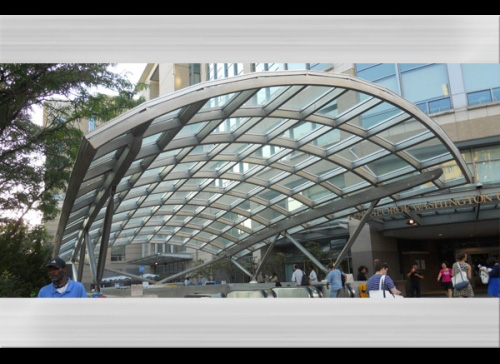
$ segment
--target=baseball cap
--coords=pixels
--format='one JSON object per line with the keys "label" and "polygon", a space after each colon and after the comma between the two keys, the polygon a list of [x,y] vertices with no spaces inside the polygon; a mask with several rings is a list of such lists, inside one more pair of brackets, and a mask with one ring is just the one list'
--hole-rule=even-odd
{"label": "baseball cap", "polygon": [[51,266],[55,267],[59,269],[65,268],[66,266],[66,265],[65,261],[58,257],[51,259],[47,265],[46,266],[46,267],[50,267]]}

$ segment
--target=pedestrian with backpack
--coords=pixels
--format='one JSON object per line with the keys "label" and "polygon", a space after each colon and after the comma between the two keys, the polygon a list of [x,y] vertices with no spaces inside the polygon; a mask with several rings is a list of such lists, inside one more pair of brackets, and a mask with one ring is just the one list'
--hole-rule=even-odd
{"label": "pedestrian with backpack", "polygon": [[330,298],[337,298],[340,296],[340,292],[343,286],[343,278],[345,282],[346,275],[338,269],[335,269],[335,264],[329,264],[328,269],[329,267],[329,273],[327,277],[327,281],[326,288],[330,290]]}

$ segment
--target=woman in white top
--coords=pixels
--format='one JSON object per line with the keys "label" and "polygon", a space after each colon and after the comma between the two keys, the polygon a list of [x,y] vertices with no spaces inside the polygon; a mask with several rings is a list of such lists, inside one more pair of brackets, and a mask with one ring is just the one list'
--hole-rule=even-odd
{"label": "woman in white top", "polygon": [[310,272],[309,274],[310,284],[313,285],[319,282],[318,281],[317,275],[315,271],[313,266],[310,266]]}

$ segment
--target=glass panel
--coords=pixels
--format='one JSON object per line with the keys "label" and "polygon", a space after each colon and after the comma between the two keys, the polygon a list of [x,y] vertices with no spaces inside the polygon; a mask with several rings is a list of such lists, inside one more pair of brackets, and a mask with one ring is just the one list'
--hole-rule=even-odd
{"label": "glass panel", "polygon": [[226,205],[229,206],[239,199],[239,198],[234,196],[228,195],[224,195],[217,199],[217,203],[221,203]]}
{"label": "glass panel", "polygon": [[258,208],[260,208],[262,205],[250,200],[245,200],[240,204],[236,207],[245,211],[251,212]]}
{"label": "glass panel", "polygon": [[500,159],[500,146],[490,146],[492,147],[488,147],[478,148],[473,150],[473,160],[476,161],[490,161],[494,159]]}
{"label": "glass panel", "polygon": [[142,143],[142,147],[144,147],[150,145],[155,144],[160,137],[164,134],[162,133],[158,133],[153,135],[152,135],[143,139]]}
{"label": "glass panel", "polygon": [[183,205],[185,206],[181,208],[178,213],[184,215],[192,216],[196,210],[200,206],[187,205]]}
{"label": "glass panel", "polygon": [[402,83],[402,94],[404,98],[414,103],[426,100],[449,96],[449,84],[446,64],[434,64],[401,73]]}
{"label": "glass panel", "polygon": [[428,141],[406,149],[407,152],[421,162],[432,159],[445,154],[448,154],[449,152],[447,149],[438,139],[434,138],[434,139]]}
{"label": "glass panel", "polygon": [[355,66],[356,71],[358,72],[366,69],[377,65],[377,63],[356,63]]}
{"label": "glass panel", "polygon": [[304,70],[308,69],[307,63],[286,63],[286,69],[289,70]]}
{"label": "glass panel", "polygon": [[270,189],[266,189],[256,195],[256,197],[258,197],[266,201],[270,201],[278,197],[282,197],[285,196],[276,191]]}
{"label": "glass panel", "polygon": [[333,129],[323,134],[318,138],[313,141],[313,145],[326,149],[334,145],[341,140],[341,136],[343,132],[338,129]]}
{"label": "glass panel", "polygon": [[377,176],[381,176],[385,174],[393,172],[401,169],[410,167],[412,171],[415,169],[407,163],[396,155],[389,155],[374,162],[367,164],[368,169]]}
{"label": "glass panel", "polygon": [[299,187],[300,186],[310,182],[312,181],[296,175],[292,175],[279,182],[279,184],[284,186],[292,190]]}
{"label": "glass panel", "polygon": [[399,65],[401,71],[406,71],[411,69],[418,68],[429,64],[427,63],[403,63]]}
{"label": "glass panel", "polygon": [[284,215],[270,208],[266,208],[258,213],[257,215],[265,219],[270,222],[276,219],[281,219],[285,217]]}
{"label": "glass panel", "polygon": [[331,67],[333,67],[333,63],[311,63],[310,66],[310,70],[321,71]]}
{"label": "glass panel", "polygon": [[283,172],[279,170],[273,169],[267,167],[261,171],[254,176],[267,182],[268,181],[283,173]]}
{"label": "glass panel", "polygon": [[237,143],[236,143],[229,145],[229,146],[220,152],[220,154],[224,155],[229,154],[227,155],[232,155],[236,154],[237,155],[241,153],[243,151],[248,148],[249,144]]}
{"label": "glass panel", "polygon": [[493,100],[495,101],[499,101],[500,99],[500,88],[497,88],[492,90],[493,96]]}
{"label": "glass panel", "polygon": [[402,141],[407,140],[415,136],[427,131],[423,124],[419,122],[414,119],[411,119],[395,126],[378,133],[378,137],[379,136],[393,144],[397,144]]}
{"label": "glass panel", "polygon": [[400,114],[401,110],[393,106],[392,104],[385,102],[366,112],[361,115],[361,121],[357,117],[351,122],[350,120],[349,124],[360,126],[364,128],[368,129],[396,115]]}
{"label": "glass panel", "polygon": [[310,158],[310,155],[302,152],[300,151],[295,151],[293,152],[288,154],[282,158],[279,159],[278,162],[286,164],[290,166],[296,166],[298,165],[309,158]]}
{"label": "glass panel", "polygon": [[306,121],[301,121],[293,127],[287,130],[282,134],[281,133],[281,137],[287,138],[295,140],[299,140],[314,130],[322,126],[319,124],[314,123]]}
{"label": "glass panel", "polygon": [[355,174],[351,172],[347,172],[343,174],[332,178],[326,181],[330,183],[336,187],[342,189],[349,186],[358,184],[364,182],[362,178]]}
{"label": "glass panel", "polygon": [[228,118],[221,122],[213,131],[215,133],[226,133],[234,131],[237,129],[248,120],[250,119],[246,118]]}
{"label": "glass panel", "polygon": [[216,162],[209,162],[204,165],[201,169],[201,171],[217,171],[226,165],[229,162],[222,161],[218,161]]}
{"label": "glass panel", "polygon": [[369,64],[359,64],[360,69],[365,68],[364,70],[357,72],[357,77],[367,80],[371,81],[375,81],[388,76],[394,75],[396,71],[395,64],[389,63],[380,64],[370,67],[365,67]]}
{"label": "glass panel", "polygon": [[268,88],[263,88],[258,91],[255,95],[244,104],[244,106],[265,106],[275,98],[287,89],[287,87],[272,87]]}
{"label": "glass panel", "polygon": [[[190,179],[186,179],[184,185],[183,183],[181,189],[187,189],[194,190],[196,191],[199,187],[202,184],[207,180],[203,178],[188,178]],[[177,181],[172,181],[175,182]]]}
{"label": "glass panel", "polygon": [[214,194],[212,193],[205,192],[201,192],[197,194],[192,198],[191,202],[194,201],[201,201],[205,203],[210,200],[211,196],[212,198]]}
{"label": "glass panel", "polygon": [[258,123],[253,126],[247,133],[258,134],[266,135],[276,128],[277,127],[281,125],[289,119],[285,119],[268,117],[262,120]]}
{"label": "glass panel", "polygon": [[171,192],[175,190],[175,185],[177,182],[177,180],[172,180],[170,181],[165,181],[158,184],[154,191],[155,193],[164,192]]}
{"label": "glass panel", "polygon": [[285,149],[281,147],[272,145],[264,145],[264,146],[260,148],[250,155],[252,157],[265,158],[267,159],[271,157],[277,153],[280,152]]}
{"label": "glass panel", "polygon": [[192,162],[190,163],[182,163],[178,164],[174,167],[170,173],[174,173],[181,172],[189,171],[192,168],[198,163],[196,162]]}
{"label": "glass panel", "polygon": [[165,194],[163,193],[156,193],[150,195],[145,199],[144,203],[149,204],[147,203],[155,202],[160,203],[163,199],[165,196]]}
{"label": "glass panel", "polygon": [[[181,150],[182,149],[174,149],[176,150],[171,150],[160,153],[156,158],[156,161],[162,161],[160,160],[170,159],[176,156]],[[134,164],[136,163],[134,160]]]}
{"label": "glass panel", "polygon": [[223,231],[224,230],[228,228],[228,225],[222,223],[217,221],[216,221],[211,224],[210,224],[208,228],[210,228],[219,232],[222,233]]}
{"label": "glass panel", "polygon": [[467,94],[468,102],[470,106],[479,104],[483,103],[492,102],[491,93],[489,90],[484,90],[486,91],[481,91]]}
{"label": "glass panel", "polygon": [[305,171],[319,177],[334,170],[341,167],[329,161],[325,160],[322,160],[312,165],[305,168],[304,171]]}
{"label": "glass panel", "polygon": [[463,73],[466,92],[468,92],[485,89],[495,88],[500,86],[500,64],[496,63],[484,63],[482,64],[462,64],[462,69]]}
{"label": "glass panel", "polygon": [[131,228],[138,227],[142,226],[144,222],[144,218],[135,218],[128,221],[125,227],[125,229]]}
{"label": "glass panel", "polygon": [[219,145],[217,144],[202,144],[204,145],[199,145],[194,148],[191,152],[191,154],[200,154],[205,155],[209,153],[216,147]]}
{"label": "glass panel", "polygon": [[[229,234],[232,236],[239,239],[242,239],[249,235],[249,234],[242,230],[237,228],[232,228],[225,232]],[[232,241],[231,244],[233,244]]]}
{"label": "glass panel", "polygon": [[203,231],[197,234],[197,237],[199,237],[207,241],[208,241],[216,237],[217,236]]}
{"label": "glass panel", "polygon": [[478,163],[476,166],[478,173],[477,177],[479,181],[484,182],[496,182],[500,181],[500,161],[496,160],[498,161],[482,162]]}
{"label": "glass panel", "polygon": [[285,103],[281,108],[286,109],[301,110],[308,106],[314,102],[319,98],[331,90],[332,88],[328,87],[314,86],[308,86],[299,93]]}
{"label": "glass panel", "polygon": [[455,161],[450,161],[445,163],[444,163],[440,166],[443,170],[443,175],[441,179],[446,181],[453,180],[461,178],[463,178],[463,174],[462,172]]}
{"label": "glass panel", "polygon": [[198,122],[200,123],[189,124],[183,127],[174,138],[174,140],[182,138],[188,136],[193,136],[197,134],[208,122]]}
{"label": "glass panel", "polygon": [[231,93],[233,94],[228,94],[215,97],[207,101],[207,103],[201,108],[201,112],[202,111],[212,108],[221,108],[227,105],[235,95],[238,95],[235,93]]}
{"label": "glass panel", "polygon": [[233,188],[233,190],[238,192],[246,194],[257,188],[258,188],[258,186],[253,184],[242,182],[244,183],[241,183],[237,186]]}
{"label": "glass panel", "polygon": [[303,208],[305,205],[301,202],[293,198],[289,197],[288,198],[280,201],[276,204],[284,209],[289,212],[292,213],[297,210]]}
{"label": "glass panel", "polygon": [[337,153],[337,154],[346,159],[353,162],[379,151],[383,148],[367,140],[363,141]]}
{"label": "glass panel", "polygon": [[114,150],[104,155],[93,161],[92,162],[89,168],[89,170],[94,168],[104,163],[106,163],[114,159],[115,156],[117,152],[117,150]]}
{"label": "glass panel", "polygon": [[451,105],[451,99],[449,98],[442,98],[444,99],[434,100],[436,101],[431,101],[428,103],[429,109],[429,113],[434,113],[449,110],[452,108]]}
{"label": "glass panel", "polygon": [[310,199],[311,201],[316,202],[324,198],[332,198],[337,196],[330,191],[323,187],[319,185],[315,185],[315,186],[309,188],[301,192],[300,194]]}
{"label": "glass panel", "polygon": [[234,223],[239,220],[241,219],[245,219],[245,217],[238,214],[231,212],[227,212],[229,213],[224,214],[222,218],[232,221]]}
{"label": "glass panel", "polygon": [[178,109],[173,111],[158,117],[153,120],[152,125],[158,124],[159,123],[163,123],[168,121],[178,116],[179,112],[183,109]]}

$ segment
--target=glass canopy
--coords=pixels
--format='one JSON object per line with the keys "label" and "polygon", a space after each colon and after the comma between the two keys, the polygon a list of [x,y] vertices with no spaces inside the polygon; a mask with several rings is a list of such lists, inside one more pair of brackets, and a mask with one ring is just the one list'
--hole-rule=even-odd
{"label": "glass canopy", "polygon": [[87,233],[92,246],[98,247],[105,232],[106,209],[113,208],[109,232],[109,246],[149,243],[165,243],[197,249],[216,255],[244,255],[270,241],[264,231],[276,232],[284,221],[289,234],[366,210],[368,203],[358,204],[321,216],[312,215],[311,220],[295,219],[328,204],[446,165],[453,173],[444,173],[437,179],[418,186],[385,196],[379,201],[381,205],[470,182],[469,172],[456,148],[436,123],[413,105],[386,89],[348,75],[302,71],[256,73],[199,84],[145,103],[85,135],[69,186],[56,239],[58,254],[65,259],[75,255]]}

